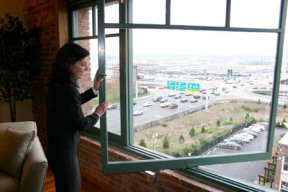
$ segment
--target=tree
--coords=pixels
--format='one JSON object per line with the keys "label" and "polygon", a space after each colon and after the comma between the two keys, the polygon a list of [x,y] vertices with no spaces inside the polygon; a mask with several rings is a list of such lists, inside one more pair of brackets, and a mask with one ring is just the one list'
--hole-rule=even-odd
{"label": "tree", "polygon": [[142,138],[139,143],[139,146],[146,147],[147,147],[147,146],[144,139]]}
{"label": "tree", "polygon": [[250,113],[246,113],[245,119],[248,119],[250,115],[248,114]]}
{"label": "tree", "polygon": [[221,124],[221,121],[219,120],[217,120],[217,123],[216,123],[219,128]]}
{"label": "tree", "polygon": [[205,133],[206,131],[204,125],[201,130],[201,133]]}
{"label": "tree", "polygon": [[195,136],[195,131],[194,127],[192,127],[189,132],[189,134],[191,137]]}
{"label": "tree", "polygon": [[180,135],[179,139],[179,143],[183,144],[185,140],[183,135]]}
{"label": "tree", "polygon": [[170,145],[168,136],[165,136],[163,142],[163,149],[169,149],[169,145]]}
{"label": "tree", "polygon": [[40,47],[39,38],[40,28],[36,27],[31,28],[28,32],[23,26],[23,22],[19,21],[18,17],[14,17],[7,13],[4,18],[0,18],[0,95],[0,103],[8,103],[9,105],[11,121],[13,122],[16,121],[16,101],[22,101],[26,99],[31,98],[31,90],[32,78],[35,74],[36,65],[39,60]]}

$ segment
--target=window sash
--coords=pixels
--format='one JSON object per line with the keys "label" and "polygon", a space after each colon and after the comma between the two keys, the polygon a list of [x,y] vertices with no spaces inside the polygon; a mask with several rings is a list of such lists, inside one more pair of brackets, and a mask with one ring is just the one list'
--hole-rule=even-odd
{"label": "window sash", "polygon": [[[99,69],[99,74],[105,74],[105,37],[120,35],[120,45],[123,49],[120,49],[120,73],[121,95],[120,99],[121,109],[121,136],[108,133],[107,126],[107,119],[105,114],[101,117],[100,126],[102,165],[104,173],[111,173],[130,172],[150,170],[171,169],[180,169],[193,168],[202,165],[208,165],[220,163],[227,163],[244,161],[261,160],[270,158],[272,154],[273,141],[278,102],[278,98],[283,50],[285,28],[287,9],[287,0],[282,0],[280,14],[279,27],[274,29],[266,28],[252,28],[230,27],[231,4],[231,0],[227,0],[226,7],[226,15],[225,26],[221,27],[201,26],[171,25],[170,21],[171,13],[171,0],[166,0],[166,22],[164,25],[152,24],[132,24],[129,19],[133,12],[127,7],[132,7],[132,0],[126,0],[123,4],[119,2],[120,23],[105,23],[104,18],[104,12],[105,0],[98,0],[97,2],[89,3],[85,6],[97,6],[98,10],[98,36],[95,35],[95,31],[93,31],[93,36],[73,38],[71,34],[69,37],[70,41],[98,38],[98,47]],[[162,156],[139,147],[133,145],[134,136],[133,125],[133,90],[132,71],[132,52],[131,48],[132,44],[131,29],[144,29],[193,30],[239,32],[250,32],[275,33],[278,35],[276,61],[274,76],[271,108],[269,124],[270,126],[268,134],[267,151],[263,152],[257,152],[233,155],[202,157],[189,157],[173,159],[167,159],[164,155]],[[127,150],[140,154],[149,160],[131,161],[119,161],[109,162],[108,151],[108,135],[110,139],[122,145]],[[99,99],[100,103],[104,101],[106,97],[105,90],[105,78],[100,87],[100,92]],[[105,35],[105,29],[112,28],[120,29],[120,34]],[[72,26],[69,31],[73,29],[71,10],[78,10],[83,5],[70,8],[69,13],[69,26]],[[95,21],[93,21],[93,30],[95,25]]]}
{"label": "window sash", "polygon": [[[108,153],[108,138],[105,115],[103,117],[101,123],[101,146],[103,172],[107,173],[143,171],[148,170],[173,169],[179,169],[192,168],[201,165],[206,165],[218,163],[226,163],[257,160],[262,160],[270,158],[272,154],[272,150],[276,115],[277,111],[279,86],[280,81],[281,65],[284,39],[287,3],[287,1],[283,0],[281,6],[281,16],[278,29],[242,28],[230,27],[231,0],[227,0],[226,19],[226,25],[222,27],[191,26],[173,25],[170,24],[170,0],[166,0],[166,25],[146,24],[131,24],[127,19],[125,23],[104,23],[104,12],[105,0],[100,0],[98,3],[98,17],[99,53],[99,64],[101,68],[99,70],[105,71],[105,44],[105,28],[117,28],[125,30],[127,34],[124,36],[126,45],[130,44],[129,29],[145,28],[154,29],[176,29],[221,31],[260,32],[278,33],[276,66],[274,78],[274,89],[272,95],[272,102],[270,114],[270,127],[266,152],[260,152],[212,157],[197,157],[170,159],[154,159],[135,161],[120,161],[109,162]],[[121,119],[127,127],[126,126],[127,132],[126,137],[129,141],[127,147],[133,143],[133,123],[131,115],[133,95],[131,94],[132,82],[128,80],[132,75],[132,71],[129,67],[129,54],[126,55],[125,66],[129,68],[126,72],[125,80],[124,87],[120,87],[125,90],[127,97],[121,99],[121,106],[126,109]],[[128,11],[126,7],[132,7],[132,0],[127,0],[124,4],[120,3],[120,10]],[[100,102],[105,101],[105,94],[100,95]],[[126,52],[130,53],[129,47],[125,46]]]}

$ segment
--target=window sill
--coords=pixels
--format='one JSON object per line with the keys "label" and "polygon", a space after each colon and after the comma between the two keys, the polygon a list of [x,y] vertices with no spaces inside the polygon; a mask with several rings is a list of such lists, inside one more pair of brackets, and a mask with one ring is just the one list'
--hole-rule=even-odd
{"label": "window sill", "polygon": [[[129,176],[136,174],[146,181],[146,185],[148,184],[150,189],[156,187],[161,184],[156,182],[167,182],[172,183],[171,185],[175,185],[183,187],[183,189],[187,189],[186,188],[204,191],[225,191],[229,190],[238,191],[267,191],[267,188],[260,186],[250,185],[246,183],[223,176],[197,168],[181,170],[169,170],[155,171],[156,178],[151,180],[151,175],[147,171],[143,172],[133,173],[117,174],[117,176],[122,176],[126,179],[132,179],[134,178]],[[78,154],[82,172],[84,172],[84,175],[88,175],[101,178],[104,177],[109,177],[105,179],[108,179],[112,174],[103,174],[101,165],[95,167],[96,164],[100,164],[101,160],[101,146],[100,142],[92,138],[85,136],[81,136],[81,141],[78,148]],[[110,161],[114,161],[139,160],[145,158],[165,158],[165,156],[160,156],[157,154],[152,155],[152,153],[148,150],[143,153],[143,148],[135,146],[127,147],[119,147],[110,145],[108,150],[109,156]],[[122,185],[121,180],[117,180],[118,183],[113,185]],[[90,160],[91,158],[91,162],[87,164]]]}

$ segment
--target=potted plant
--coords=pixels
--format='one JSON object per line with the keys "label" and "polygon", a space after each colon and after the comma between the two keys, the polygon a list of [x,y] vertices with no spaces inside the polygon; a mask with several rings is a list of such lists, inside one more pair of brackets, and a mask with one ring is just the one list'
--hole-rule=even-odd
{"label": "potted plant", "polygon": [[16,121],[16,101],[22,101],[26,99],[31,98],[31,89],[32,79],[35,72],[36,67],[39,60],[40,46],[39,39],[40,27],[34,27],[28,30],[24,28],[23,23],[19,21],[18,17],[14,17],[7,13],[4,18],[0,18],[0,103],[8,103],[9,105],[11,120],[12,122]]}

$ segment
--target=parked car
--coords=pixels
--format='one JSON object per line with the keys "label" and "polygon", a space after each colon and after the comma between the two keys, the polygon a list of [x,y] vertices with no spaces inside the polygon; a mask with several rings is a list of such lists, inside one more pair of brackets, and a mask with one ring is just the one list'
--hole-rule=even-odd
{"label": "parked car", "polygon": [[258,122],[257,124],[263,125],[265,128],[269,128],[269,123],[267,122]]}
{"label": "parked car", "polygon": [[143,111],[141,110],[136,110],[138,111],[134,111],[133,115],[136,116],[144,114],[143,113]]}
{"label": "parked car", "polygon": [[264,131],[265,127],[263,126],[258,126],[255,124],[250,125],[252,126],[248,126],[251,127],[253,129],[258,130],[258,133],[260,129],[260,132]]}
{"label": "parked car", "polygon": [[252,141],[254,138],[255,137],[247,133],[240,133],[240,135],[248,138]]}
{"label": "parked car", "polygon": [[225,142],[231,141],[241,145],[245,144],[243,143],[245,142],[241,139],[237,138],[230,137],[232,138],[224,139],[224,143]]}
{"label": "parked car", "polygon": [[194,95],[193,98],[198,99],[202,97],[199,95]]}
{"label": "parked car", "polygon": [[182,98],[181,101],[183,103],[188,102],[188,99],[184,98]]}
{"label": "parked car", "polygon": [[188,96],[192,96],[192,93],[188,92],[184,95]]}
{"label": "parked car", "polygon": [[178,108],[178,105],[176,104],[171,103],[171,104],[167,107],[171,109]]}
{"label": "parked car", "polygon": [[108,105],[107,109],[110,110],[118,108],[118,105],[114,104],[109,104],[111,105]]}
{"label": "parked car", "polygon": [[255,131],[251,130],[247,130],[245,131],[244,129],[242,133],[246,133],[253,136],[255,139],[258,135]]}
{"label": "parked car", "polygon": [[249,143],[252,141],[248,138],[243,136],[237,135],[236,135],[231,138],[236,139],[240,139],[245,143]]}
{"label": "parked car", "polygon": [[144,107],[148,107],[153,105],[153,103],[149,102],[147,102],[143,104]]}
{"label": "parked car", "polygon": [[236,143],[231,141],[227,141],[229,142],[225,142],[218,144],[219,149],[220,148],[233,149],[238,150],[242,149],[242,145]]}
{"label": "parked car", "polygon": [[251,126],[247,127],[249,128],[245,128],[243,129],[244,131],[251,130],[257,133],[260,133],[261,131],[261,129],[257,127]]}
{"label": "parked car", "polygon": [[255,124],[250,125],[253,126],[258,127],[262,130],[260,131],[263,131],[265,130],[265,126],[257,123]]}
{"label": "parked car", "polygon": [[219,92],[215,92],[214,94],[215,96],[219,96],[221,94]]}

